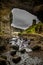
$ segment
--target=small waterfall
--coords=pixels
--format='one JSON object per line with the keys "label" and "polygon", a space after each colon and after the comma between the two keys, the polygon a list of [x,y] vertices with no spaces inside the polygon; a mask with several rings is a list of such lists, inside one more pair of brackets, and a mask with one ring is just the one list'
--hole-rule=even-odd
{"label": "small waterfall", "polygon": [[[17,38],[14,39],[14,37],[11,42],[12,44],[10,45],[18,45],[19,46],[19,50],[24,49],[22,48],[26,49],[27,52],[31,52],[33,50],[27,47],[30,46],[27,44],[31,41],[29,40],[25,41],[25,40],[19,38],[15,39]],[[17,41],[16,42],[16,40],[17,40]]]}

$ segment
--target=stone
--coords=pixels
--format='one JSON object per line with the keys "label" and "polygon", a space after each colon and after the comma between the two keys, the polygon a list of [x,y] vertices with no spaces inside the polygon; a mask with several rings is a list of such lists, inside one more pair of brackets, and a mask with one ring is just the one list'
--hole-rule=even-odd
{"label": "stone", "polygon": [[16,50],[12,51],[10,53],[11,57],[12,56],[16,55]]}
{"label": "stone", "polygon": [[37,45],[33,47],[32,50],[35,51],[41,50],[41,47]]}
{"label": "stone", "polygon": [[16,65],[19,61],[20,63],[21,57],[20,56],[15,56],[12,60]]}
{"label": "stone", "polygon": [[10,47],[13,48],[15,50],[19,50],[19,46],[18,45],[14,45]]}
{"label": "stone", "polygon": [[22,54],[26,52],[26,50],[25,49],[21,49],[20,51]]}
{"label": "stone", "polygon": [[0,58],[0,65],[7,65],[7,64],[5,59]]}

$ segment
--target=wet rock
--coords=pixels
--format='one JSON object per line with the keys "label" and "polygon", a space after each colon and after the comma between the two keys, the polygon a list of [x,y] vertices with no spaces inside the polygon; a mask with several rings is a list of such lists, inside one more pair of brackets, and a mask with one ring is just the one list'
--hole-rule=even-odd
{"label": "wet rock", "polygon": [[0,45],[0,51],[4,51],[6,49],[4,45]]}
{"label": "wet rock", "polygon": [[20,62],[21,58],[20,56],[15,56],[12,60],[15,64],[19,62]]}
{"label": "wet rock", "polygon": [[40,62],[39,65],[43,65],[43,62]]}
{"label": "wet rock", "polygon": [[12,51],[11,50],[10,55],[13,56],[16,54],[16,50]]}
{"label": "wet rock", "polygon": [[34,39],[30,39],[30,41],[34,41]]}
{"label": "wet rock", "polygon": [[19,46],[18,45],[14,45],[10,47],[13,48],[15,50],[19,50]]}
{"label": "wet rock", "polygon": [[1,55],[1,59],[2,58],[7,60],[7,56]]}
{"label": "wet rock", "polygon": [[0,65],[7,65],[7,64],[5,59],[0,58]]}
{"label": "wet rock", "polygon": [[27,51],[25,49],[21,49],[20,51],[21,53],[25,53]]}
{"label": "wet rock", "polygon": [[41,50],[41,47],[37,45],[33,47],[32,50],[35,51]]}
{"label": "wet rock", "polygon": [[32,42],[28,42],[28,45],[32,44],[30,43]]}

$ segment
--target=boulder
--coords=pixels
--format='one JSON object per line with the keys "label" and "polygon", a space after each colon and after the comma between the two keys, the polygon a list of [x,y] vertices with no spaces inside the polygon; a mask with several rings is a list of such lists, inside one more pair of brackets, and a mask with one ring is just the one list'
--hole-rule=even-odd
{"label": "boulder", "polygon": [[32,50],[35,51],[41,50],[41,47],[37,45],[33,47]]}
{"label": "boulder", "polygon": [[4,51],[6,49],[4,45],[0,45],[0,51]]}
{"label": "boulder", "polygon": [[12,60],[15,64],[19,62],[20,62],[21,58],[20,56],[15,56]]}
{"label": "boulder", "polygon": [[26,50],[25,49],[21,49],[20,51],[22,54],[26,52]]}
{"label": "boulder", "polygon": [[13,56],[16,54],[16,50],[12,51],[11,50],[10,55]]}
{"label": "boulder", "polygon": [[17,45],[12,45],[11,48],[13,48],[15,50],[19,50],[19,46]]}

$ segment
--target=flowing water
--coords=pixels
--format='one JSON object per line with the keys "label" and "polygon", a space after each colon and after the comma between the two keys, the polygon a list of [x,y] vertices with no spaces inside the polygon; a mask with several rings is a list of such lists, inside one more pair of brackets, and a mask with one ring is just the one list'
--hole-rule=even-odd
{"label": "flowing water", "polygon": [[[20,51],[17,51],[16,55],[20,56],[21,57],[21,61],[19,63],[16,64],[15,63],[13,63],[13,61],[12,61],[12,56],[10,55],[10,53],[12,50],[5,53],[4,53],[5,56],[7,56],[7,59],[10,62],[10,65],[32,65],[33,64],[33,65],[39,64],[41,62],[43,61],[39,58],[38,57],[34,57],[34,58],[30,57],[28,54],[29,54],[30,51],[32,52],[32,50],[27,47],[28,46],[28,41],[30,41],[29,39],[28,41],[24,42],[23,38],[21,41],[19,38],[16,44],[19,45],[19,48],[23,49],[22,48],[25,48],[28,49],[28,53],[25,52],[23,55]],[[12,43],[12,46],[13,44],[15,45],[15,43]],[[22,43],[25,45],[22,45]],[[8,62],[7,65],[9,65]],[[14,40],[13,41],[14,42]],[[24,42],[24,43],[23,42]],[[21,43],[21,44],[20,44]],[[27,44],[26,44],[27,43]]]}
{"label": "flowing water", "polygon": [[[19,52],[16,53],[18,54],[16,55],[21,56],[21,61],[18,63],[17,64],[13,63],[12,58],[11,54],[10,56],[10,51],[4,54],[5,55],[7,56],[7,59],[10,63],[10,65],[30,65],[34,64],[35,65],[40,63],[41,62],[43,61],[37,57],[31,58],[27,53],[23,54],[22,54]],[[7,65],[9,65],[8,63]]]}

